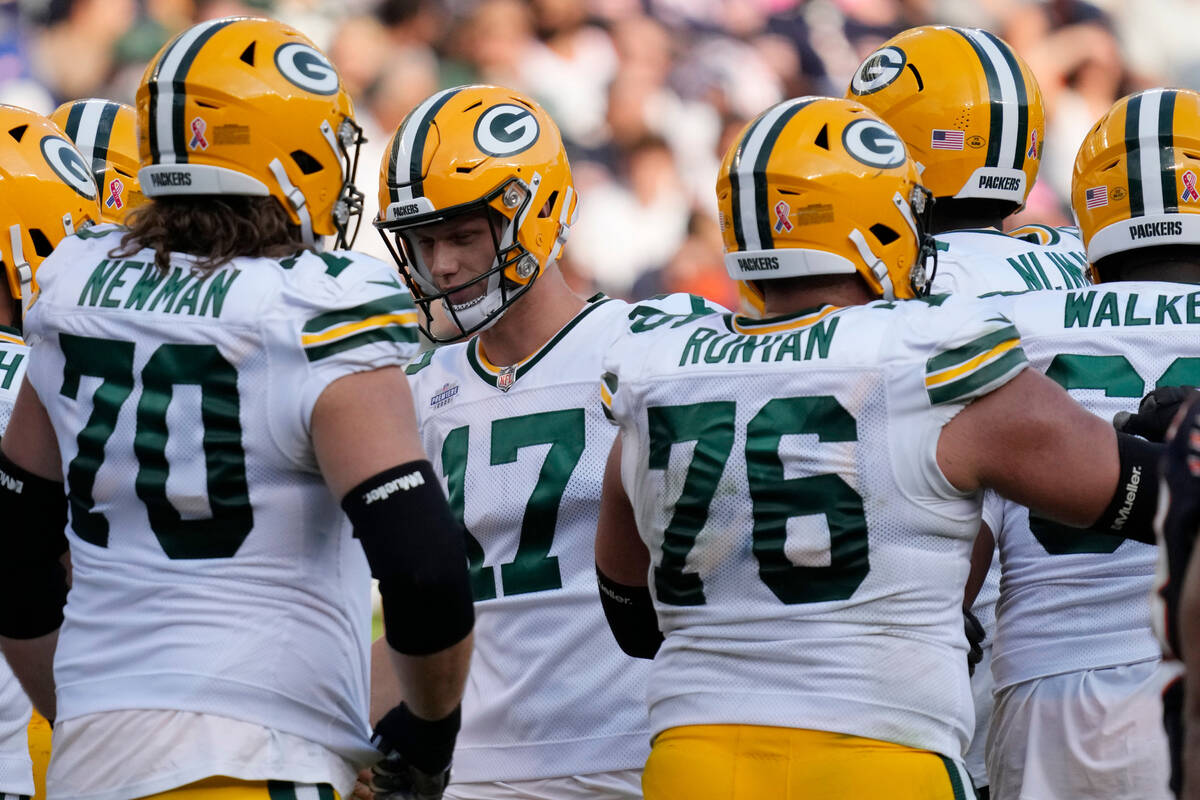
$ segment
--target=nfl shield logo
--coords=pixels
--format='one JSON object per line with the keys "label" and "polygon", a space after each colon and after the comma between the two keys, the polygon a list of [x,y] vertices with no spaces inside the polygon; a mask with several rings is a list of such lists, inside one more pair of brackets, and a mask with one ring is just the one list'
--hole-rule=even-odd
{"label": "nfl shield logo", "polygon": [[515,381],[516,365],[511,365],[503,368],[497,378],[497,387],[503,391],[507,392],[511,388]]}

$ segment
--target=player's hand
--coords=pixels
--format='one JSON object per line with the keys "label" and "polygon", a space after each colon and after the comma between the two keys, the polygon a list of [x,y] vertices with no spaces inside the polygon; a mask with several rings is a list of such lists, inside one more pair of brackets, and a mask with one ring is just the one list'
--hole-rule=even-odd
{"label": "player's hand", "polygon": [[439,773],[430,774],[418,769],[397,752],[394,751],[372,767],[369,787],[375,800],[441,800],[449,780],[450,770],[448,766]]}
{"label": "player's hand", "polygon": [[372,771],[370,768],[361,770],[356,777],[356,781],[351,796],[355,800],[374,800],[375,795],[371,788]]}
{"label": "player's hand", "polygon": [[969,647],[967,657],[968,671],[970,676],[973,676],[976,667],[981,661],[983,656],[982,643],[986,637],[986,631],[976,616],[970,610],[963,608],[964,629]]}
{"label": "player's hand", "polygon": [[372,741],[384,756],[371,770],[368,785],[375,800],[441,800],[449,780],[451,759],[461,719],[461,706],[441,720],[426,720],[415,715],[404,703],[385,714],[377,723]]}
{"label": "player's hand", "polygon": [[1189,543],[1195,539],[1200,528],[1200,392],[1193,396],[1176,417],[1168,434],[1166,451],[1162,463],[1161,477],[1164,491],[1160,496],[1160,504],[1164,505],[1156,522],[1162,525],[1162,534],[1168,546],[1172,547],[1176,542]]}
{"label": "player's hand", "polygon": [[1158,387],[1142,398],[1137,414],[1123,411],[1114,415],[1113,424],[1118,431],[1142,437],[1153,442],[1163,442],[1169,426],[1184,402],[1195,393],[1197,387],[1187,386]]}

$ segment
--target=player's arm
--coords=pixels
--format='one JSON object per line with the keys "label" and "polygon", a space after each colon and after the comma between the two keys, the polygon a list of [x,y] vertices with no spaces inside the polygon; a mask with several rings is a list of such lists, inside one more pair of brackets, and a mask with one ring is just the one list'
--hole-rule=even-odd
{"label": "player's arm", "polygon": [[0,443],[0,516],[5,522],[0,538],[0,646],[12,669],[38,711],[52,721],[56,714],[55,688],[52,665],[67,592],[66,575],[62,561],[68,547],[65,537],[66,501],[57,442],[49,417],[27,379],[23,382],[6,432]]}
{"label": "player's arm", "polygon": [[631,656],[652,659],[663,641],[648,586],[649,553],[639,536],[632,507],[620,479],[621,439],[618,435],[609,454],[604,475],[595,546],[597,575],[601,600],[609,624],[621,649]]}
{"label": "player's arm", "polygon": [[441,486],[422,450],[408,384],[400,367],[390,367],[341,377],[324,389],[314,405],[311,421],[313,444],[323,476],[349,516],[380,586],[389,656],[405,702],[380,719],[376,732],[409,763],[431,776],[443,773],[449,763],[459,725],[460,706],[472,647],[473,608],[462,527],[452,516]]}
{"label": "player's arm", "polygon": [[1111,424],[1087,412],[1057,384],[1034,370],[1026,369],[998,389],[970,403],[942,429],[937,448],[937,462],[946,478],[962,492],[989,487],[1010,499],[1064,523],[1153,543],[1151,524],[1156,503],[1157,463],[1163,447],[1113,430]]}

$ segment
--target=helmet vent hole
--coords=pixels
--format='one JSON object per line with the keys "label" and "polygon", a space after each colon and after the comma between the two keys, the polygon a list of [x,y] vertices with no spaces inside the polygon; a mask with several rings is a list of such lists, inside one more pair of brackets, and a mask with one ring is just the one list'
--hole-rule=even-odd
{"label": "helmet vent hole", "polygon": [[885,246],[895,241],[899,238],[899,234],[891,228],[880,223],[876,223],[870,227],[870,231],[881,244]]}
{"label": "helmet vent hole", "polygon": [[828,136],[828,124],[825,123],[815,139],[815,145],[829,151]]}
{"label": "helmet vent hole", "polygon": [[9,130],[9,134],[15,141],[20,142],[22,139],[28,127],[28,124],[15,127]]}
{"label": "helmet vent hole", "polygon": [[1195,153],[1185,152],[1184,155],[1186,158],[1194,160],[1200,160],[1200,154]]}
{"label": "helmet vent hole", "polygon": [[548,200],[539,213],[538,218],[549,218],[553,213],[553,209],[558,197],[559,193],[556,189],[550,196]]}
{"label": "helmet vent hole", "polygon": [[465,111],[469,111],[475,108],[482,106],[483,102],[484,101],[480,100],[463,110]]}
{"label": "helmet vent hole", "polygon": [[918,92],[923,91],[923,81],[919,72],[915,65],[910,62],[906,64],[913,74],[917,82]]}
{"label": "helmet vent hole", "polygon": [[473,165],[464,167],[461,166],[456,168],[456,173],[469,173],[473,171],[476,165]]}
{"label": "helmet vent hole", "polygon": [[217,105],[198,100],[196,102],[197,106],[210,109],[216,109],[220,107]]}
{"label": "helmet vent hole", "polygon": [[1102,168],[1101,172],[1106,172],[1118,166],[1119,160],[1113,162]]}
{"label": "helmet vent hole", "polygon": [[240,60],[253,67],[255,64],[255,54],[256,42],[251,42],[240,55]]}
{"label": "helmet vent hole", "polygon": [[308,153],[302,150],[296,150],[289,153],[304,175],[310,175],[324,169],[320,162]]}
{"label": "helmet vent hole", "polygon": [[124,177],[132,179],[134,176],[127,172],[119,168],[114,166],[113,168],[116,173]]}
{"label": "helmet vent hole", "polygon": [[41,229],[30,229],[30,236],[32,240],[36,254],[42,258],[48,257],[53,251],[54,247]]}

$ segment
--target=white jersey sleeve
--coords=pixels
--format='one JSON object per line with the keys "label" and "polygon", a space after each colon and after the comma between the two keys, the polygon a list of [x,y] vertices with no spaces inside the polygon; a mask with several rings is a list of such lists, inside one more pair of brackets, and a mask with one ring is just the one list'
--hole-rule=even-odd
{"label": "white jersey sleeve", "polygon": [[[35,792],[26,731],[33,708],[5,660],[0,657],[0,795],[31,795]],[[6,428],[27,366],[29,349],[16,329],[0,326],[0,437]]]}
{"label": "white jersey sleeve", "polygon": [[350,252],[305,253],[290,259],[238,258],[206,274],[194,271],[190,257],[176,254],[165,274],[156,268],[150,251],[114,258],[115,228],[100,226],[66,238],[40,268],[41,291],[25,321],[33,348],[28,375],[54,425],[70,499],[68,532],[75,575],[55,658],[60,719],[114,710],[160,708],[228,716],[311,739],[357,765],[371,759],[367,710],[370,583],[366,560],[348,522],[317,469],[309,432],[311,409],[325,386],[343,375],[407,362],[416,350],[415,312],[395,273],[381,262]]}
{"label": "white jersey sleeve", "polygon": [[665,642],[653,663],[649,689],[652,731],[690,724],[752,724],[813,728],[891,741],[960,757],[973,726],[960,605],[971,545],[978,529],[980,497],[955,490],[936,465],[939,430],[966,404],[1011,380],[1026,364],[1015,329],[1007,319],[970,301],[937,306],[916,302],[820,309],[766,321],[717,314],[665,323],[647,332],[628,332],[605,354],[602,396],[623,437],[622,478],[652,562],[650,584]]}

